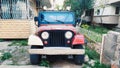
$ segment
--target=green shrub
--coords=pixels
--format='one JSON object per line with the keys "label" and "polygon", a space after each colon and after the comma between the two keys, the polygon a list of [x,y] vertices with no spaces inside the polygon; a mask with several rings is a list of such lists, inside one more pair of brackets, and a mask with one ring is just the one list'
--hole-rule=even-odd
{"label": "green shrub", "polygon": [[40,64],[40,66],[50,67],[49,63],[50,62],[46,60],[42,60]]}
{"label": "green shrub", "polygon": [[1,58],[2,61],[3,59],[3,61],[8,59],[12,57],[11,53],[7,52],[3,53],[3,54]]}
{"label": "green shrub", "polygon": [[87,47],[86,48],[85,47],[86,53],[90,59],[97,60],[101,59],[100,58],[100,54],[99,54],[94,50]]}
{"label": "green shrub", "polygon": [[27,46],[27,42],[29,41],[25,40],[13,40],[11,44],[7,45],[10,46]]}
{"label": "green shrub", "polygon": [[110,65],[102,64],[98,61],[96,63],[95,61],[95,65],[91,68],[111,68]]}
{"label": "green shrub", "polygon": [[82,24],[81,27],[85,29],[88,29],[90,26],[86,24]]}

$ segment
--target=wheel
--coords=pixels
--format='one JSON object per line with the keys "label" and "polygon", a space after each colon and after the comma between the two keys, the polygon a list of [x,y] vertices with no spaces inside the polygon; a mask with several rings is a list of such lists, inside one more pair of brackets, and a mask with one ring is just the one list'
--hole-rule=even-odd
{"label": "wheel", "polygon": [[75,54],[74,59],[75,64],[80,65],[82,65],[84,62],[84,55],[76,55]]}
{"label": "wheel", "polygon": [[38,65],[40,63],[41,57],[40,55],[36,54],[30,54],[30,60],[31,64],[36,65]]}
{"label": "wheel", "polygon": [[[40,63],[41,59],[41,55],[37,54],[30,54],[30,60],[31,64],[36,65],[38,65]],[[38,47],[36,46],[31,46],[31,49],[38,49]]]}
{"label": "wheel", "polygon": [[[84,59],[85,55],[84,54],[82,55],[74,55],[74,60],[75,64],[80,65],[82,65],[84,63]],[[77,49],[84,49],[82,45],[76,45],[72,48]]]}

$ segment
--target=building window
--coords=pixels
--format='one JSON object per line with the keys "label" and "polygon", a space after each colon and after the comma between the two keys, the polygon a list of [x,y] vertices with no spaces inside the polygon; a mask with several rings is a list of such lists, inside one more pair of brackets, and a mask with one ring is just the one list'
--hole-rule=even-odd
{"label": "building window", "polygon": [[0,13],[1,17],[0,18],[3,19],[27,19],[28,18],[27,15],[27,0],[0,0]]}
{"label": "building window", "polygon": [[36,0],[36,6],[37,8],[41,8],[41,4],[40,0]]}
{"label": "building window", "polygon": [[97,15],[100,15],[100,10],[98,8],[97,12]]}
{"label": "building window", "polygon": [[118,7],[116,7],[116,9],[115,14],[119,14],[119,12],[120,8]]}

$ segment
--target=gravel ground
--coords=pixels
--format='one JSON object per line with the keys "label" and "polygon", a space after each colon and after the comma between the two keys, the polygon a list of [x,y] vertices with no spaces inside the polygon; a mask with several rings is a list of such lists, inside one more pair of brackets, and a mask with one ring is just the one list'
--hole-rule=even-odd
{"label": "gravel ground", "polygon": [[82,66],[81,65],[77,65],[70,61],[62,60],[58,61],[57,61],[51,64],[52,66],[52,68],[82,68]]}
{"label": "gravel ground", "polygon": [[0,50],[7,49],[9,44],[13,43],[9,41],[5,41],[7,42],[0,42]]}
{"label": "gravel ground", "polygon": [[22,47],[18,46],[9,46],[9,48],[5,49],[4,50],[4,51],[9,52],[12,54],[12,58],[8,59],[10,60],[6,60],[1,64],[4,65],[11,65],[9,64],[18,65],[26,65],[30,64],[29,57],[28,48],[30,47],[26,46],[20,46]]}
{"label": "gravel ground", "polygon": [[26,65],[21,66],[17,66],[7,65],[1,65],[0,68],[44,68],[46,67],[38,66],[28,65],[24,66]]}
{"label": "gravel ground", "polygon": [[[9,41],[10,42],[6,41],[8,42],[4,41],[6,42],[0,42],[1,48],[0,46],[0,51],[9,52],[12,54],[12,58],[9,59],[4,61],[4,62],[1,63],[0,68],[35,68],[33,67],[40,68],[38,67],[42,68],[40,66],[36,67],[37,66],[33,66],[31,65],[30,67],[30,63],[28,50],[29,46],[6,46],[12,43]],[[83,67],[79,65],[75,65],[73,62],[65,60],[59,60],[61,61],[56,61],[53,63],[49,65],[53,67],[51,68],[79,68]],[[10,65],[17,65],[15,66],[8,66]]]}

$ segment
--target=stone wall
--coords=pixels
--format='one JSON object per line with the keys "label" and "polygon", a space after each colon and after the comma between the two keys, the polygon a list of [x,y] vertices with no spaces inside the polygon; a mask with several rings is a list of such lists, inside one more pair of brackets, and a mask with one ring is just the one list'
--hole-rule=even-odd
{"label": "stone wall", "polygon": [[[110,65],[116,64],[114,65],[120,66],[120,62],[119,64],[120,58],[120,33],[118,32],[113,31],[109,31],[108,33],[103,36],[103,38],[102,42],[103,40],[102,44],[101,55],[100,59],[101,57],[101,62],[107,64],[112,64]],[[118,68],[120,68],[119,66]]]}

